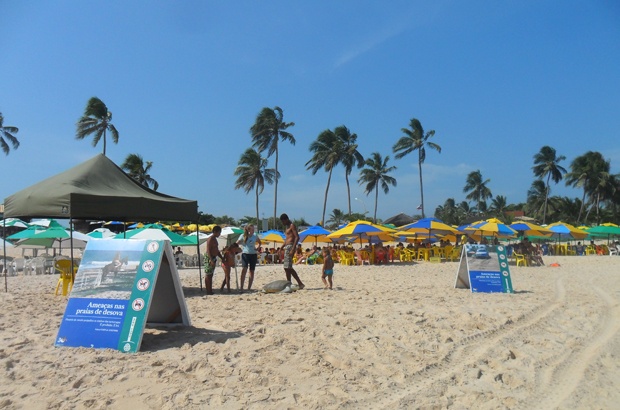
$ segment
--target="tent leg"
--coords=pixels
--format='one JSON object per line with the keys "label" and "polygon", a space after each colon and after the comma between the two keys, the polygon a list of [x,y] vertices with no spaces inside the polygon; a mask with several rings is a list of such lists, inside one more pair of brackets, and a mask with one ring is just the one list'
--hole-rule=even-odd
{"label": "tent leg", "polygon": [[5,282],[5,292],[8,292],[7,272],[6,265],[7,264],[6,259],[6,219],[3,214],[3,233],[2,237],[3,241],[3,270]]}
{"label": "tent leg", "polygon": [[202,261],[200,253],[200,247],[199,226],[199,221],[196,222],[197,252],[198,260],[199,274],[199,278],[200,288],[201,292],[203,290],[202,283],[202,266],[201,261]]}

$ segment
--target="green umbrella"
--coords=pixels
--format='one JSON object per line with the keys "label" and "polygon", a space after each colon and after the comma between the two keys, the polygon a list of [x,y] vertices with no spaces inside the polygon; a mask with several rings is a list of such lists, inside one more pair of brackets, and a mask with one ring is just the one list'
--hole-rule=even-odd
{"label": "green umbrella", "polygon": [[601,225],[585,229],[591,238],[607,238],[608,242],[612,236],[620,236],[620,227],[611,225]]}
{"label": "green umbrella", "polygon": [[[121,233],[113,237],[113,239],[142,239],[165,240],[170,241],[172,246],[196,246],[196,241],[173,232],[156,224],[152,224],[153,227],[146,227],[130,230],[124,233]],[[160,228],[154,227],[156,226],[160,226]]]}
{"label": "green umbrella", "polygon": [[[29,232],[29,235],[17,241],[16,246],[53,248],[54,247],[62,247],[62,244],[71,240],[71,239],[81,241],[76,247],[82,247],[91,238],[88,236],[79,232],[75,231],[71,234],[68,230],[61,226],[52,226],[52,227],[39,231],[34,230]],[[29,229],[26,230],[19,233],[22,233],[30,230]]]}

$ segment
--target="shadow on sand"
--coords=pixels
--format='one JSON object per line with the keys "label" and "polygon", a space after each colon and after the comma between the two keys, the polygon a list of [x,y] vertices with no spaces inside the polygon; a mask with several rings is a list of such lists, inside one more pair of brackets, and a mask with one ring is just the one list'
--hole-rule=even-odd
{"label": "shadow on sand", "polygon": [[178,348],[184,345],[188,344],[192,346],[198,343],[206,343],[211,342],[220,343],[224,343],[231,339],[238,338],[244,335],[242,332],[228,332],[198,328],[191,326],[178,326],[174,327],[148,326],[143,335],[140,351],[156,351],[171,348]]}

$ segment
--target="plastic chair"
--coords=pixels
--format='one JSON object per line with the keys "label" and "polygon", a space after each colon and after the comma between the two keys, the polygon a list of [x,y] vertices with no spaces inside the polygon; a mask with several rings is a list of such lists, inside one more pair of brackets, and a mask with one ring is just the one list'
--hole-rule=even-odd
{"label": "plastic chair", "polygon": [[339,251],[338,253],[341,265],[345,265],[350,266],[355,265],[355,258],[353,253],[349,253],[344,251]]}
{"label": "plastic chair", "polygon": [[55,295],[58,295],[59,290],[62,285],[62,295],[66,296],[72,289],[74,281],[74,270],[72,265],[71,260],[66,259],[58,260],[53,264],[56,271],[58,271],[60,276],[55,291]]}
{"label": "plastic chair", "polygon": [[460,261],[462,248],[460,246],[452,249],[450,253],[446,255],[446,260],[449,260],[453,262],[456,261]]}
{"label": "plastic chair", "polygon": [[258,256],[258,264],[261,265],[265,265],[267,264],[266,255],[268,254],[264,253],[260,253]]}
{"label": "plastic chair", "polygon": [[526,257],[524,256],[526,255],[515,253],[517,252],[513,252],[513,256],[515,261],[516,266],[521,266],[519,265],[528,266],[528,262]]}

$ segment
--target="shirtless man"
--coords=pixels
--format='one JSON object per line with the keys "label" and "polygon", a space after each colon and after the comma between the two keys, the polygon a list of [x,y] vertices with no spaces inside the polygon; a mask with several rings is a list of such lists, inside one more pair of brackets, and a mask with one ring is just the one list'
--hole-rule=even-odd
{"label": "shirtless man", "polygon": [[217,257],[219,256],[222,261],[224,259],[220,251],[219,251],[217,239],[221,233],[221,227],[216,225],[212,231],[212,235],[208,238],[207,243],[206,258],[204,267],[205,271],[205,283],[206,291],[207,295],[213,295],[213,276],[216,264]]}
{"label": "shirtless man", "polygon": [[299,239],[298,232],[296,226],[292,223],[287,214],[284,213],[279,217],[285,228],[284,254],[283,265],[286,275],[286,280],[291,281],[291,277],[295,278],[299,286],[299,289],[303,289],[305,286],[300,279],[293,267],[293,258]]}

